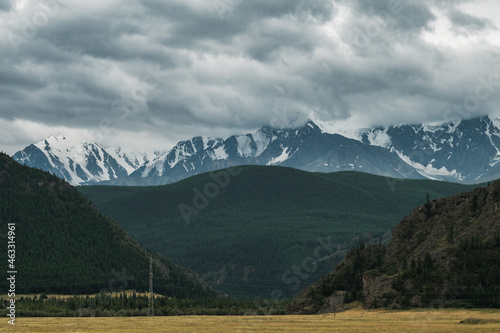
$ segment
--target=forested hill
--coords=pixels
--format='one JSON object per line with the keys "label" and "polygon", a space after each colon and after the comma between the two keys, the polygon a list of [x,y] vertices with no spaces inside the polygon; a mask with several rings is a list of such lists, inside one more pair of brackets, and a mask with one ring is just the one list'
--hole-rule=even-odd
{"label": "forested hill", "polygon": [[[235,296],[250,297],[292,296],[330,271],[356,243],[355,238],[361,235],[372,239],[382,236],[417,206],[424,203],[428,192],[432,199],[456,194],[473,188],[458,184],[426,180],[396,180],[357,172],[323,173],[312,173],[284,167],[247,166],[239,168],[198,175],[174,184],[155,187],[79,187],[105,214],[111,217],[144,246],[171,257],[175,262],[193,269],[215,288]],[[324,250],[314,252],[323,243]]]}
{"label": "forested hill", "polygon": [[356,300],[362,301],[365,307],[441,307],[445,306],[468,307],[500,307],[500,180],[486,188],[481,188],[449,198],[434,200],[417,208],[394,228],[391,240],[387,246],[360,246],[349,254],[344,262],[332,272],[310,287],[305,289],[289,308],[288,313],[307,313],[328,312],[341,309],[344,303]]}
{"label": "forested hill", "polygon": [[[150,254],[141,247],[113,221],[105,216],[86,198],[67,183],[54,176],[39,170],[22,166],[6,155],[0,153],[0,219],[2,241],[4,245],[4,267],[7,267],[7,243],[8,223],[15,223],[15,247],[16,293],[48,293],[87,294],[102,291],[119,291],[123,289],[135,289],[139,291],[146,291],[148,287],[149,261]],[[213,291],[202,282],[195,273],[179,266],[168,259],[154,254],[155,292],[177,297],[192,297],[214,295]],[[7,291],[7,281],[4,277],[0,282],[0,289]]]}

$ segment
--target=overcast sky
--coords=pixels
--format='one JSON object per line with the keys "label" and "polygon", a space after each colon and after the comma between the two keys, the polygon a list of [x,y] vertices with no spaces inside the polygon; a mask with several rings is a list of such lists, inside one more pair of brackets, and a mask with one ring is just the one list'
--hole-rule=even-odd
{"label": "overcast sky", "polygon": [[264,125],[287,127],[299,124],[309,118],[344,128],[437,121],[491,114],[500,110],[500,1],[434,0],[170,0],[0,0],[0,149],[11,154],[49,135],[62,133],[76,140],[87,139],[107,146],[119,145],[128,150],[169,149],[178,141],[197,135],[220,137],[252,131]]}

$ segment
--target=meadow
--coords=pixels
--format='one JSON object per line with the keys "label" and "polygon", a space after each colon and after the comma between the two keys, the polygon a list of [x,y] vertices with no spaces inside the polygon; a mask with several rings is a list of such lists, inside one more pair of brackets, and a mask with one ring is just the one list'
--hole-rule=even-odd
{"label": "meadow", "polygon": [[[108,333],[121,332],[292,332],[500,332],[500,311],[489,309],[417,309],[400,311],[388,310],[366,310],[358,307],[345,312],[334,314],[306,316],[208,316],[150,317],[104,318],[20,318],[16,320],[15,330],[22,332],[104,332]],[[493,319],[498,323],[474,324],[463,324],[459,322],[468,318]],[[5,319],[5,324],[0,325],[0,332],[14,330]]]}

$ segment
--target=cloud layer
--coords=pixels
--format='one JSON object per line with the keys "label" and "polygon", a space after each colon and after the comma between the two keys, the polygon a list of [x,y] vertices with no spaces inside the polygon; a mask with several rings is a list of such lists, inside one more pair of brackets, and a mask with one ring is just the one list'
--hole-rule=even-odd
{"label": "cloud layer", "polygon": [[[263,125],[290,126],[308,118],[357,126],[411,122],[437,121],[452,117],[468,117],[496,112],[499,105],[499,40],[490,37],[497,28],[493,20],[468,13],[465,7],[478,1],[333,0],[156,0],[132,1],[18,0],[2,2],[0,8],[0,121],[4,133],[0,137],[0,147],[11,152],[52,131],[61,130],[111,145],[126,141],[133,148],[167,148],[178,140],[199,134],[217,136],[255,129]],[[19,136],[20,131],[31,133],[23,140]],[[479,1],[487,11],[488,3]]]}

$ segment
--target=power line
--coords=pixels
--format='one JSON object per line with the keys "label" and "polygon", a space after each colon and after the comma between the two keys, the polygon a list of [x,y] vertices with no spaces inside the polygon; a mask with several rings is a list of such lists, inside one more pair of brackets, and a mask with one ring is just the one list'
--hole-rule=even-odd
{"label": "power line", "polygon": [[153,282],[153,259],[151,255],[150,257],[149,270],[149,291],[148,310],[148,316],[154,316],[154,301]]}

